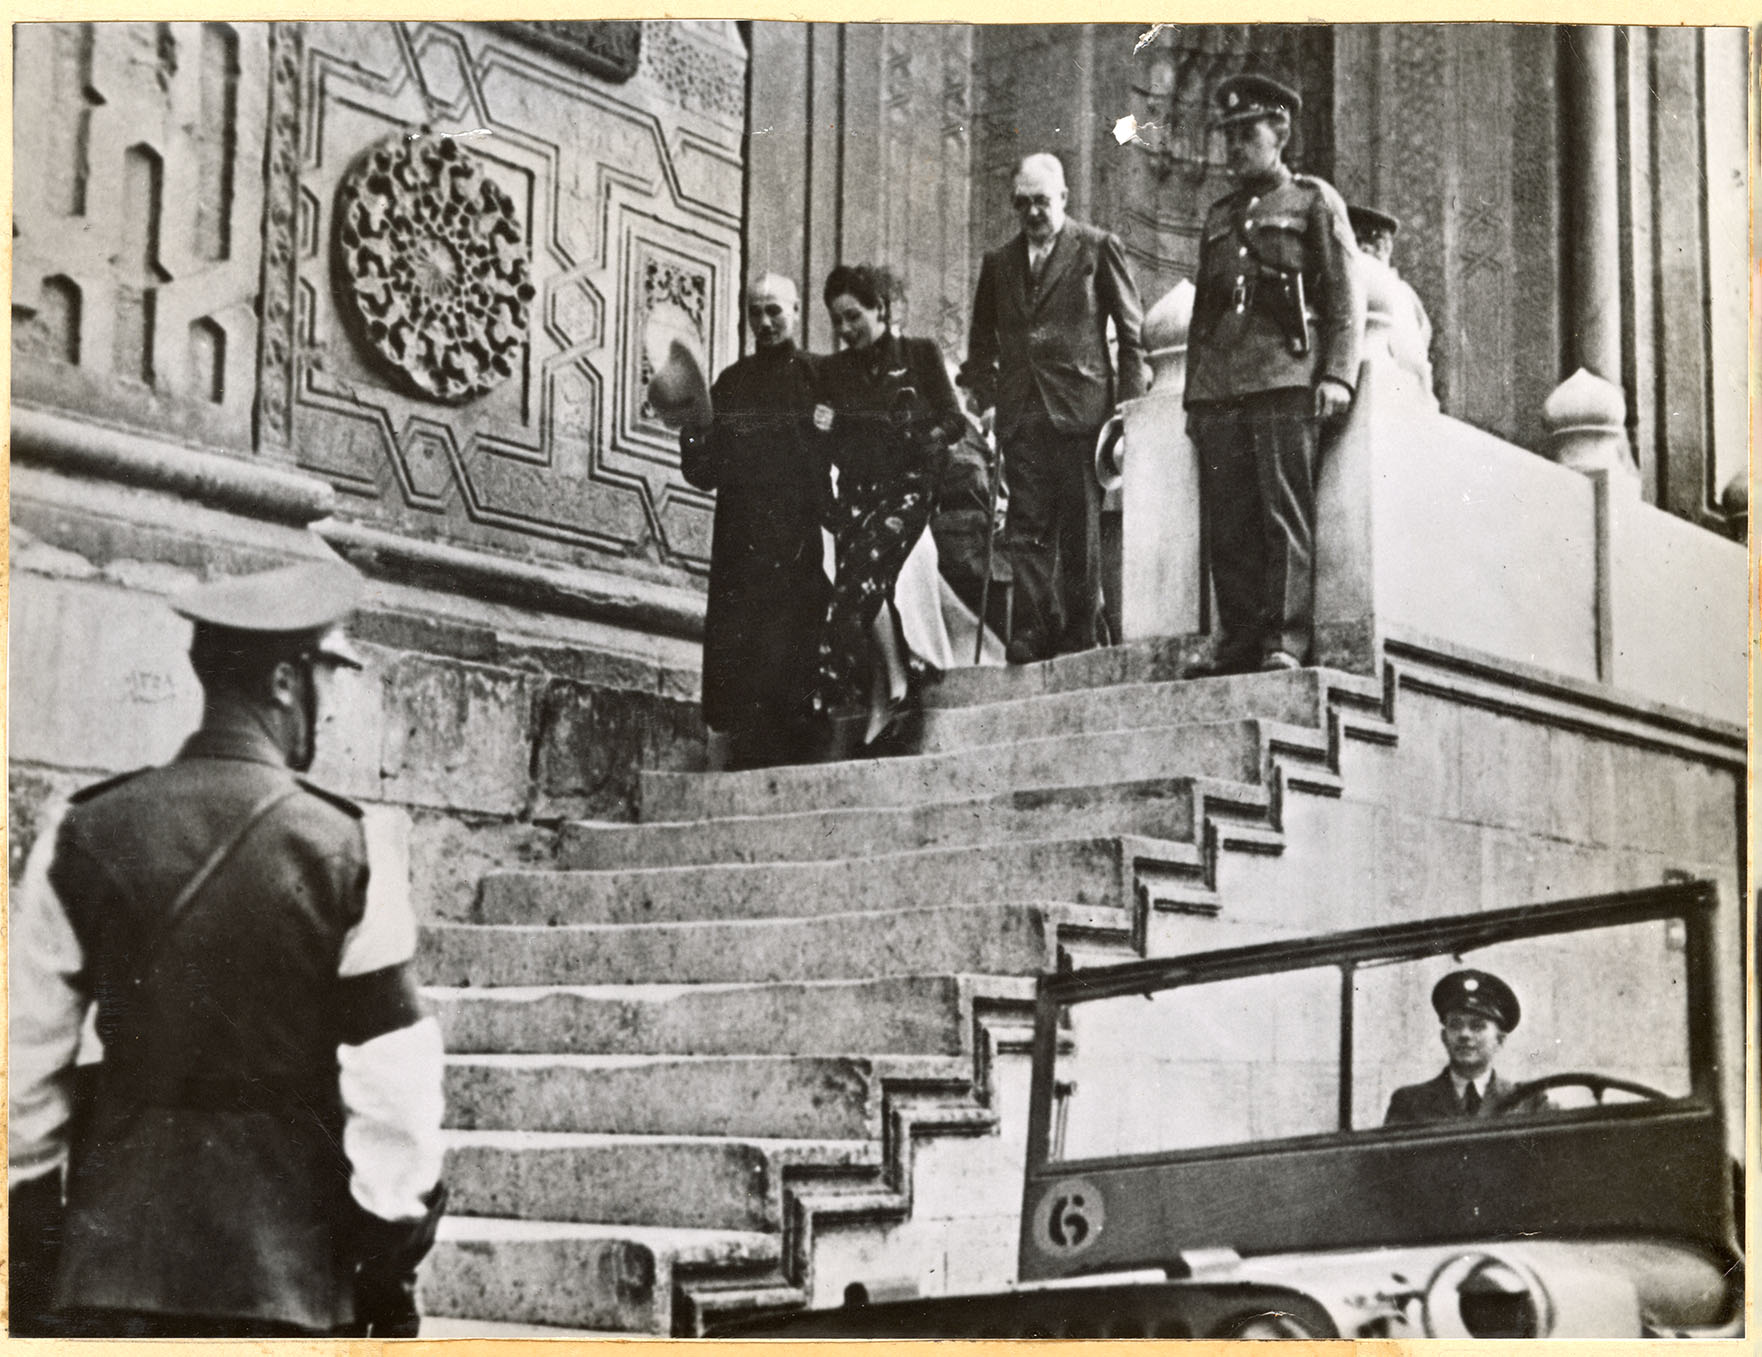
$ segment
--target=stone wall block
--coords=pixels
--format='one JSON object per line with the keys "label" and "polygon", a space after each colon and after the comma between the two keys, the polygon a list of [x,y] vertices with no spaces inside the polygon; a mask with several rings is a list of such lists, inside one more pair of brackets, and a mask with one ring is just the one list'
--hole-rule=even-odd
{"label": "stone wall block", "polygon": [[1399,741],[1392,747],[1354,739],[1343,741],[1340,751],[1341,800],[1352,804],[1398,807],[1405,813],[1451,819],[1461,819],[1459,784],[1461,734],[1455,707],[1403,691],[1398,711]]}
{"label": "stone wall block", "polygon": [[1659,876],[1641,866],[1635,880],[1636,859],[1541,836],[1489,828],[1482,834],[1482,861],[1487,907],[1494,908],[1605,893],[1658,883]]}
{"label": "stone wall block", "polygon": [[317,754],[309,777],[318,785],[345,796],[361,800],[376,800],[382,795],[381,764],[384,744],[387,688],[379,676],[391,657],[368,646],[356,645],[369,667],[361,671],[340,669],[332,677],[328,694],[321,701]]}
{"label": "stone wall block", "polygon": [[1546,830],[1549,816],[1545,798],[1537,795],[1549,786],[1549,743],[1546,729],[1520,719],[1463,706],[1459,716],[1461,735],[1460,774],[1461,817],[1472,823],[1518,829]]}
{"label": "stone wall block", "polygon": [[1694,857],[1700,823],[1708,820],[1714,843],[1730,842],[1733,821],[1716,811],[1702,817],[1699,768],[1687,761],[1668,755],[1621,744],[1610,749],[1616,787],[1610,841],[1650,852]]}
{"label": "stone wall block", "polygon": [[915,1215],[925,1219],[963,1219],[987,1214],[1020,1195],[1023,1169],[1022,1154],[1007,1155],[996,1136],[924,1139],[918,1142],[913,1185]]}
{"label": "stone wall block", "polygon": [[168,760],[200,718],[200,690],[186,659],[190,625],[160,605],[143,607],[139,596],[101,585],[19,575],[13,582],[9,672],[21,679],[34,675],[54,676],[54,682],[14,682],[11,693],[12,761],[111,772]]}
{"label": "stone wall block", "polygon": [[527,675],[409,654],[380,671],[385,707],[383,738],[380,750],[381,791],[384,798],[413,805],[515,815],[525,809],[528,788],[529,740],[533,679]]}
{"label": "stone wall block", "polygon": [[472,921],[475,917],[475,904],[480,881],[486,872],[501,869],[554,867],[555,863],[555,834],[551,828],[521,821],[491,820],[420,810],[412,813],[410,844],[412,897],[422,918],[437,921]]}
{"label": "stone wall block", "polygon": [[[1285,853],[1277,858],[1229,853],[1219,865],[1219,888],[1233,920],[1269,923],[1282,928],[1326,930],[1353,926],[1389,898],[1384,842],[1388,833],[1383,808],[1288,795],[1284,807]],[[1245,896],[1238,892],[1237,882],[1254,883]]]}
{"label": "stone wall block", "polygon": [[1485,904],[1480,828],[1459,821],[1439,820],[1389,810],[1386,816],[1383,843],[1384,881],[1393,918],[1412,919],[1472,912]]}
{"label": "stone wall block", "polygon": [[858,1282],[873,1290],[915,1287],[918,1294],[932,1296],[947,1294],[951,1254],[975,1242],[964,1237],[964,1228],[943,1220],[910,1218],[878,1227],[872,1222],[822,1227],[816,1231],[810,1305],[819,1308],[842,1305],[847,1285]]}
{"label": "stone wall block", "polygon": [[569,680],[552,678],[534,698],[532,765],[535,817],[634,819],[639,768],[685,769],[701,747],[701,719],[687,706],[645,693],[596,688]]}
{"label": "stone wall block", "polygon": [[1581,844],[1602,845],[1612,843],[1618,789],[1612,748],[1609,744],[1570,730],[1556,729],[1548,733],[1549,776],[1547,802],[1550,817],[1549,830],[1555,835]]}
{"label": "stone wall block", "polygon": [[1687,844],[1692,844],[1699,860],[1730,863],[1729,848],[1735,834],[1741,846],[1745,829],[1740,775],[1734,771],[1690,764],[1686,771],[1689,787],[1689,818]]}

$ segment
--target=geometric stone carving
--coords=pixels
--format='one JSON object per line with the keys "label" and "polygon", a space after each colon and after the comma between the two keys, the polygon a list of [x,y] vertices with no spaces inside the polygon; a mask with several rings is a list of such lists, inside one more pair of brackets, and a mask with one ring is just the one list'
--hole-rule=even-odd
{"label": "geometric stone carving", "polygon": [[113,427],[155,431],[181,442],[247,455],[254,445],[252,357],[259,351],[259,319],[273,321],[273,298],[260,283],[270,26],[191,23],[32,24],[15,35],[15,162],[30,169],[14,182],[13,315],[25,327],[14,339],[13,395],[38,407],[64,410]]}
{"label": "geometric stone carving", "polygon": [[480,169],[476,159],[455,137],[392,135],[373,145],[343,179],[337,190],[335,266],[346,314],[371,351],[416,393],[451,405],[475,397],[509,379],[523,362],[533,297],[530,254],[513,199]]}
{"label": "geometric stone carving", "polygon": [[639,65],[642,24],[638,21],[600,21],[504,21],[494,25],[551,54],[613,82],[627,82],[635,73]]}

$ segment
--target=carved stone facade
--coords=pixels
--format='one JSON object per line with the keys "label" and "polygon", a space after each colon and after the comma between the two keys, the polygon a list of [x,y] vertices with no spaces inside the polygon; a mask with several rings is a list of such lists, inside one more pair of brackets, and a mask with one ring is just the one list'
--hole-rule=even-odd
{"label": "carved stone facade", "polygon": [[763,23],[753,25],[753,128],[747,230],[749,272],[774,270],[799,281],[807,345],[823,352],[831,347],[830,328],[819,299],[823,280],[838,262],[885,263],[903,279],[907,302],[903,328],[912,335],[935,338],[952,361],[963,352],[976,263],[969,244],[973,193],[973,28],[956,25],[818,25]]}
{"label": "carved stone facade", "polygon": [[1337,32],[1334,116],[1340,153],[1336,183],[1349,200],[1378,206],[1402,219],[1395,263],[1425,303],[1434,324],[1436,389],[1445,411],[1533,449],[1542,447],[1541,405],[1561,377],[1562,334],[1560,149],[1554,111],[1559,96],[1551,30],[1508,25],[1353,27]]}
{"label": "carved stone facade", "polygon": [[[679,91],[647,76],[652,42],[634,79],[616,88],[501,30],[443,25],[327,24],[306,29],[302,85],[297,302],[289,347],[294,356],[293,440],[302,466],[331,480],[351,501],[350,513],[407,533],[580,560],[610,553],[664,565],[699,567],[708,557],[709,501],[678,476],[676,439],[643,409],[641,336],[655,261],[690,279],[704,303],[703,339],[712,364],[732,358],[739,265],[740,118],[681,106]],[[373,341],[352,335],[328,275],[332,203],[362,148],[420,131],[469,133],[456,139],[501,213],[505,250],[529,255],[532,308],[530,326],[503,317],[512,376],[447,409],[385,373]],[[726,26],[702,25],[668,33],[738,89],[741,53]],[[469,321],[491,335],[496,320],[480,313]]]}
{"label": "carved stone facade", "polygon": [[254,388],[265,128],[261,113],[270,76],[267,27],[261,25],[126,23],[25,25],[15,35],[16,102],[15,157],[22,168],[14,183],[13,396],[18,401],[58,405],[92,417],[242,451],[250,445]]}
{"label": "carved stone facade", "polygon": [[736,356],[746,53],[731,23],[550,25],[316,24],[141,24],[40,26],[20,31],[19,155],[46,172],[19,178],[14,300],[18,399],[170,435],[239,456],[259,455],[326,478],[342,493],[343,516],[416,537],[675,579],[708,563],[710,500],[679,477],[676,438],[643,407],[642,327],[663,277],[670,295],[687,295],[712,367]]}

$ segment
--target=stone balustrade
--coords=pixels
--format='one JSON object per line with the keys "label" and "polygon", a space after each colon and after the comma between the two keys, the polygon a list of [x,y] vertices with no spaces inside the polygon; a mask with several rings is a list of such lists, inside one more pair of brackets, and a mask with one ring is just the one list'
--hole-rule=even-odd
{"label": "stone balustrade", "polygon": [[[1372,309],[1358,393],[1350,416],[1323,455],[1317,489],[1317,662],[1362,672],[1375,671],[1389,642],[1550,682],[1569,683],[1739,726],[1747,719],[1746,557],[1742,547],[1642,501],[1625,437],[1620,389],[1583,370],[1562,383],[1543,408],[1549,455],[1543,457],[1439,412],[1418,374],[1380,341],[1388,317]],[[1200,634],[1210,629],[1209,587],[1203,561],[1197,467],[1182,408],[1191,291],[1177,288],[1146,317],[1156,375],[1150,392],[1124,406],[1122,616],[1127,640]]]}

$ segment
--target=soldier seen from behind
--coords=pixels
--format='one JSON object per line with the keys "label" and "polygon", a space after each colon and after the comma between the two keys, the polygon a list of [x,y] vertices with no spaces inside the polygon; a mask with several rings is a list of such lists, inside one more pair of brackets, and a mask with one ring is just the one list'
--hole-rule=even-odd
{"label": "soldier seen from behind", "polygon": [[[334,559],[199,586],[176,606],[195,625],[190,659],[205,696],[202,722],[172,762],[87,787],[46,819],[12,903],[9,1164],[11,1333],[76,1337],[415,1336],[415,1269],[432,1244],[441,1209],[442,1042],[436,1020],[423,1014],[411,965],[417,932],[403,871],[376,871],[362,809],[306,781],[334,673],[360,664],[337,630],[361,591],[355,571]],[[95,1064],[80,1049],[89,1015],[102,1052]]]}

